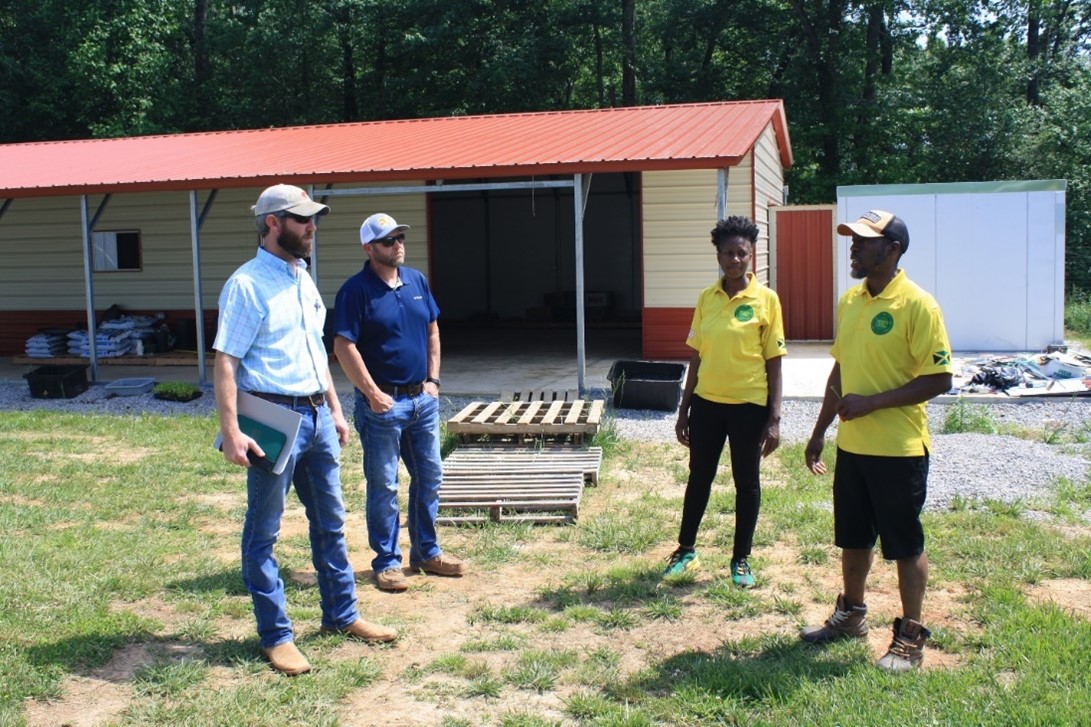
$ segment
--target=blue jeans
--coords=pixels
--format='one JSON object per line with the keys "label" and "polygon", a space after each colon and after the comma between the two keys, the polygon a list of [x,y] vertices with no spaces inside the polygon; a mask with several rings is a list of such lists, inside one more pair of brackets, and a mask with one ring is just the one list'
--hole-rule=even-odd
{"label": "blue jeans", "polygon": [[287,615],[284,586],[272,547],[278,538],[287,493],[293,482],[308,519],[312,561],[317,573],[323,627],[342,628],[358,620],[354,575],[348,559],[344,529],[345,513],[339,476],[341,447],[329,407],[312,408],[305,406],[296,408],[304,417],[285,470],[279,476],[252,466],[247,472],[248,504],[242,536],[242,576],[251,597],[262,647],[268,648],[293,640],[292,624]]}
{"label": "blue jeans", "polygon": [[399,546],[398,463],[402,458],[410,477],[407,524],[411,543],[410,563],[419,563],[440,554],[435,524],[442,481],[439,409],[438,399],[424,392],[414,397],[397,395],[392,409],[380,415],[372,411],[366,398],[357,391],[355,406],[355,423],[363,449],[363,469],[366,481],[366,515],[369,544],[376,555],[371,564],[375,573],[402,566],[402,554]]}

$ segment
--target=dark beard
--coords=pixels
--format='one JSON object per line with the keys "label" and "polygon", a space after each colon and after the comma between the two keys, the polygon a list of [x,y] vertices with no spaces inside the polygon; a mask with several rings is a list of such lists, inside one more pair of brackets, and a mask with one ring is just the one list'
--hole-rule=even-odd
{"label": "dark beard", "polygon": [[311,253],[311,247],[309,243],[305,242],[302,235],[292,232],[286,227],[282,227],[277,242],[280,247],[297,259],[301,259],[308,258]]}
{"label": "dark beard", "polygon": [[387,248],[379,252],[373,251],[373,258],[379,263],[392,268],[397,268],[403,266],[404,260],[399,260],[397,253],[393,248]]}

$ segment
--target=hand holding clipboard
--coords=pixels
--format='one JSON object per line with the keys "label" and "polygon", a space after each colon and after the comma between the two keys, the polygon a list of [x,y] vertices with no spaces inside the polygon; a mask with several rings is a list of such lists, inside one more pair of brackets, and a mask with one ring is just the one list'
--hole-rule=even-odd
{"label": "hand holding clipboard", "polygon": [[[253,439],[266,455],[260,458],[253,450],[248,451],[247,455],[253,465],[275,474],[282,474],[292,451],[302,420],[302,414],[244,392],[239,391],[237,402],[237,412],[239,425],[242,432]],[[217,435],[212,445],[218,449],[222,449],[222,432]]]}

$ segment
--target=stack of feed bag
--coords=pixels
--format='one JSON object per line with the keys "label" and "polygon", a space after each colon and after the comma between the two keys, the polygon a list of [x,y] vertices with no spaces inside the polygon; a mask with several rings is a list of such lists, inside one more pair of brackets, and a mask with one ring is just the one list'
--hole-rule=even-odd
{"label": "stack of feed bag", "polygon": [[67,329],[45,329],[27,339],[25,346],[26,356],[32,358],[51,358],[66,355],[68,346]]}

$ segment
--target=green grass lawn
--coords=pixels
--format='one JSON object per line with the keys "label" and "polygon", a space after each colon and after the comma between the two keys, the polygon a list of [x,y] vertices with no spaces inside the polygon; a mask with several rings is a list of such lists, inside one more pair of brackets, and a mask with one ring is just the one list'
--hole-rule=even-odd
{"label": "green grass lawn", "polygon": [[[507,524],[441,530],[445,547],[470,559],[473,572],[463,580],[413,577],[407,594],[382,594],[358,577],[364,615],[400,629],[401,639],[391,647],[374,647],[318,634],[319,607],[301,508],[292,504],[277,551],[300,644],[317,669],[295,680],[277,676],[259,659],[249,602],[238,572],[238,536],[245,504],[244,475],[209,446],[217,428],[213,418],[76,416],[44,412],[0,414],[0,724],[241,725],[431,724],[435,725],[1010,724],[1087,724],[1091,692],[1091,482],[1062,482],[1048,501],[1012,505],[985,501],[926,516],[931,572],[925,619],[934,632],[923,670],[898,676],[871,666],[888,639],[898,597],[892,566],[877,563],[870,596],[872,640],[813,648],[796,639],[797,628],[828,616],[839,584],[839,558],[831,543],[830,479],[812,476],[803,466],[801,445],[785,446],[764,464],[764,500],[752,560],[759,587],[746,592],[732,587],[728,570],[734,515],[729,470],[723,465],[700,534],[701,571],[663,581],[659,574],[676,534],[685,477],[685,453],[677,444],[624,442],[608,437],[600,485],[586,489],[578,526]],[[342,458],[353,564],[362,572],[369,568],[358,445],[353,442]]]}

